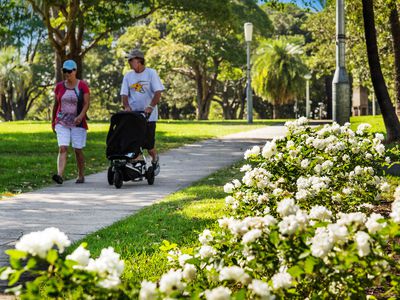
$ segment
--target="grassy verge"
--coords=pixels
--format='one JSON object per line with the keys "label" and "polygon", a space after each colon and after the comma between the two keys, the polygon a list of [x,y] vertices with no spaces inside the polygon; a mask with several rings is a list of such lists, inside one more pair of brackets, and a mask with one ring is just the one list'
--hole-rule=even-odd
{"label": "grassy verge", "polygon": [[[56,160],[58,148],[56,138],[47,122],[35,122],[22,121],[18,122],[0,122],[0,196],[29,191],[52,183],[51,176],[56,170]],[[283,120],[265,121],[256,121],[251,125],[247,125],[245,120],[235,121],[166,121],[158,122],[157,129],[157,148],[164,151],[197,141],[242,131],[254,129],[267,125],[282,124]],[[90,174],[104,170],[108,164],[105,154],[105,142],[109,124],[92,122],[89,126],[87,145],[85,149],[86,163],[86,173]],[[65,174],[66,179],[76,178],[76,171],[74,154],[70,149]]]}
{"label": "grassy verge", "polygon": [[[367,123],[371,125],[372,126],[371,130],[374,132],[381,133],[385,135],[386,138],[386,129],[384,124],[383,121],[382,115],[378,115],[376,116],[365,116],[351,117],[351,128],[356,131],[358,126],[363,123]],[[400,185],[400,178],[399,176],[387,175],[387,177],[389,181],[393,186],[397,186]],[[398,146],[398,143],[394,143],[386,145],[387,148],[390,148]],[[400,159],[400,158],[396,157],[392,157],[392,161],[399,161]]]}
{"label": "grassy verge", "polygon": [[356,131],[358,126],[363,123],[367,123],[371,125],[372,127],[372,131],[374,132],[378,132],[386,135],[386,130],[383,121],[382,115],[379,115],[375,116],[365,116],[351,117],[350,122],[351,120],[351,128]]}
{"label": "grassy verge", "polygon": [[[224,199],[226,195],[223,191],[223,185],[231,179],[240,177],[239,163],[231,167],[223,169],[201,180],[189,187],[171,195],[164,200],[141,210],[137,213],[110,226],[86,237],[83,241],[88,242],[88,248],[94,256],[98,256],[102,248],[112,246],[119,253],[125,261],[126,268],[123,277],[127,280],[134,282],[140,282],[145,278],[149,280],[155,280],[168,269],[167,264],[166,253],[159,250],[163,240],[167,240],[184,248],[193,247],[197,240],[199,233],[213,225],[217,219],[224,215]],[[72,251],[77,244],[68,250]]]}

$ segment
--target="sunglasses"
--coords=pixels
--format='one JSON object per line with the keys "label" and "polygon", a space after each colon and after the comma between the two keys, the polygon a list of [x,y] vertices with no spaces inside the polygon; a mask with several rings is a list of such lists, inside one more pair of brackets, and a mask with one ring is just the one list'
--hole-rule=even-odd
{"label": "sunglasses", "polygon": [[74,69],[72,70],[64,69],[63,70],[64,75],[66,73],[70,74],[74,71],[76,70]]}

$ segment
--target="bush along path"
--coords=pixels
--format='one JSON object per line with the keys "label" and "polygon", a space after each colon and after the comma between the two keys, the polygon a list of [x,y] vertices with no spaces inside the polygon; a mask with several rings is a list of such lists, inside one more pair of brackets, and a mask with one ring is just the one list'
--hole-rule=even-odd
{"label": "bush along path", "polygon": [[246,163],[242,168],[244,174],[241,180],[235,178],[224,186],[229,214],[217,222],[214,227],[205,230],[200,234],[198,248],[182,249],[167,243],[162,248],[169,253],[171,268],[157,282],[143,281],[139,287],[119,279],[125,264],[111,247],[103,249],[99,258],[92,258],[84,243],[70,255],[63,257],[62,252],[70,243],[66,235],[54,228],[26,235],[17,242],[16,249],[8,251],[11,266],[2,269],[0,277],[13,284],[22,273],[35,274],[36,279],[12,290],[24,299],[32,299],[44,297],[70,299],[196,299],[352,299],[377,298],[398,299],[400,295],[399,265],[396,260],[400,251],[398,244],[400,216],[400,187],[395,190],[390,213],[382,215],[375,212],[382,198],[392,199],[393,189],[386,181],[382,169],[391,159],[382,142],[383,136],[370,134],[368,125],[362,123],[354,133],[348,126],[328,125],[319,130],[308,127],[305,118],[287,123],[288,135],[267,142],[263,148],[255,146],[245,152]]}

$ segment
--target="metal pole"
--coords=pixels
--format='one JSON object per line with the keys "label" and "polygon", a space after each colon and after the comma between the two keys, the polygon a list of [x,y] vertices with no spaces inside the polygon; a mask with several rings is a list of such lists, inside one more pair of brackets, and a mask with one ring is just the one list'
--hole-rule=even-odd
{"label": "metal pole", "polygon": [[336,68],[332,85],[333,90],[332,91],[333,96],[332,111],[333,120],[342,125],[350,120],[350,114],[351,110],[350,85],[349,78],[346,71],[345,64],[345,31],[344,8],[344,0],[336,0]]}
{"label": "metal pole", "polygon": [[372,96],[372,113],[374,117],[376,114],[376,107],[375,98],[375,94],[373,91]]}
{"label": "metal pole", "polygon": [[253,122],[253,109],[252,92],[251,85],[250,66],[250,42],[247,42],[247,88],[246,92],[247,96],[247,120],[248,124],[252,124]]}
{"label": "metal pole", "polygon": [[306,118],[310,118],[310,102],[309,85],[309,81],[307,78],[306,83]]}

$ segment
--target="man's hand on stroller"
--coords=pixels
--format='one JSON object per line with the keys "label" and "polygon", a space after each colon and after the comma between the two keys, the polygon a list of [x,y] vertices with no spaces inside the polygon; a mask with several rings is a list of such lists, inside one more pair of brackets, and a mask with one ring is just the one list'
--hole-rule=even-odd
{"label": "man's hand on stroller", "polygon": [[151,106],[147,106],[144,111],[146,115],[150,115],[152,112],[154,108]]}

